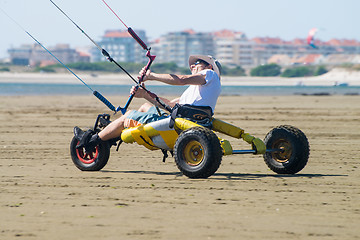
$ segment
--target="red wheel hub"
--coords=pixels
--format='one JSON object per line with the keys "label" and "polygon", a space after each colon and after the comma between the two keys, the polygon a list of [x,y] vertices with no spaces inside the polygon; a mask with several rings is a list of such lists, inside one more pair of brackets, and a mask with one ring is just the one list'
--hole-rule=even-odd
{"label": "red wheel hub", "polygon": [[86,153],[84,148],[82,148],[76,149],[77,156],[80,161],[86,164],[90,164],[94,162],[97,158],[99,153],[99,148],[97,145],[94,152]]}

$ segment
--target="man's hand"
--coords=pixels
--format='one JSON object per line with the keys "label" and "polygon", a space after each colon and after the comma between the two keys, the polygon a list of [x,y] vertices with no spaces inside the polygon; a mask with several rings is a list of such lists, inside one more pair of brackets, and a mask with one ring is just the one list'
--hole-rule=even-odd
{"label": "man's hand", "polygon": [[[131,91],[130,89],[130,94],[137,98],[145,98],[145,97],[147,93],[145,90],[137,86],[132,86]],[[142,86],[144,86],[143,83]]]}
{"label": "man's hand", "polygon": [[[141,76],[145,75],[144,76],[143,81],[149,80],[148,79],[151,73],[151,70],[149,69],[146,71],[146,68],[147,67],[144,67],[140,70],[138,79],[140,80]],[[145,74],[145,70],[146,72]]]}

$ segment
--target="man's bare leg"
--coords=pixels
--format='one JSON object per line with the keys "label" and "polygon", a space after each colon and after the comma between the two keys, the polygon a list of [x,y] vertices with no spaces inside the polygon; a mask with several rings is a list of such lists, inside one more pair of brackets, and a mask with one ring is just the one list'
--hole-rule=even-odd
{"label": "man's bare leg", "polygon": [[149,103],[145,103],[137,110],[140,112],[147,112],[153,105]]}
{"label": "man's bare leg", "polygon": [[101,140],[105,141],[115,138],[120,137],[121,133],[124,128],[124,124],[125,120],[131,111],[129,111],[127,112],[119,118],[112,122],[108,125],[100,132],[98,134]]}
{"label": "man's bare leg", "polygon": [[[107,140],[119,137],[124,128],[125,119],[126,119],[131,111],[127,111],[126,113],[119,118],[112,122],[107,126],[100,132],[99,131],[98,135],[102,141],[107,141]],[[152,105],[149,103],[145,103],[137,110],[140,112],[146,112],[154,105]]]}

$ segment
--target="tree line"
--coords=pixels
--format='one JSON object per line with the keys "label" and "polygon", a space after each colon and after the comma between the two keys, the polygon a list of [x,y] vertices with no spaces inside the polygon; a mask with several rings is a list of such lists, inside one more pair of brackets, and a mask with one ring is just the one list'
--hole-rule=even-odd
{"label": "tree line", "polygon": [[282,71],[282,67],[277,64],[271,63],[273,64],[268,64],[259,66],[254,68],[250,71],[250,75],[253,76],[278,76],[291,78],[294,77],[317,76],[321,75],[329,71],[327,69],[325,66],[295,66],[287,68],[286,69]]}
{"label": "tree line", "polygon": [[[284,68],[277,64],[272,63],[259,66],[250,69],[249,74],[251,76],[259,76],[266,77],[270,76],[293,77],[318,76],[328,72],[327,66],[295,66]],[[119,73],[123,71],[115,65],[104,62],[89,63],[81,62],[71,63],[67,65],[70,68],[78,71],[91,72],[100,72]],[[160,73],[166,73],[191,74],[191,73],[188,67],[180,67],[173,63],[154,63],[152,66],[152,71]],[[246,76],[246,70],[240,66],[233,68],[222,66],[222,76]],[[133,74],[137,74],[144,64],[123,62],[119,64],[130,73]],[[59,71],[59,68],[63,70],[63,66],[59,64],[55,64],[44,67],[37,67],[33,70],[36,72],[46,72],[50,73]],[[11,66],[4,64],[0,64],[0,72],[11,72]],[[348,68],[348,66],[343,66]]]}
{"label": "tree line", "polygon": [[[123,71],[115,65],[104,62],[88,63],[80,62],[77,63],[71,63],[66,65],[70,68],[79,71],[104,72],[117,73]],[[163,73],[168,72],[182,74],[192,74],[188,67],[180,67],[176,65],[178,64],[172,63],[154,63],[151,68],[153,72]],[[222,69],[222,75],[231,76],[245,76],[245,70],[239,66],[234,68],[230,68],[223,66]],[[118,63],[128,72],[133,74],[137,74],[144,64],[132,63]],[[40,72],[56,72],[58,68],[62,68],[62,65],[58,64],[51,65],[44,67],[38,67],[34,70]]]}

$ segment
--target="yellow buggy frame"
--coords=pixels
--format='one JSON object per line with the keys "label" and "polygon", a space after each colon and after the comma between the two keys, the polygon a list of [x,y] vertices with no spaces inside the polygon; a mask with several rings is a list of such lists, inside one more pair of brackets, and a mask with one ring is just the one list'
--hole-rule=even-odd
{"label": "yellow buggy frame", "polygon": [[[108,140],[110,141],[101,142],[92,153],[86,153],[84,148],[76,148],[80,141],[74,136],[70,145],[70,149],[72,160],[76,167],[83,171],[99,171],[107,164],[110,154],[110,148],[117,145],[117,151],[121,143],[136,143],[145,147],[150,150],[162,150],[164,154],[164,162],[169,151],[174,157],[177,166],[182,173],[190,178],[207,178],[214,174],[218,169],[221,163],[223,156],[235,154],[250,154],[263,155],[264,160],[268,167],[276,173],[283,174],[294,174],[302,170],[306,165],[308,161],[310,150],[308,141],[304,133],[298,128],[288,125],[282,125],[274,128],[268,133],[263,141],[247,133],[242,129],[236,126],[215,118],[211,119],[211,129],[202,126],[192,121],[182,118],[176,118],[173,129],[169,127],[169,119],[165,119],[131,128],[125,129],[119,138]],[[224,134],[230,137],[243,140],[251,145],[251,149],[243,150],[234,150],[228,140],[219,138],[216,134],[216,132]],[[94,126],[92,130],[95,133],[100,131],[110,123],[110,115],[106,114],[100,114],[97,118]]]}

